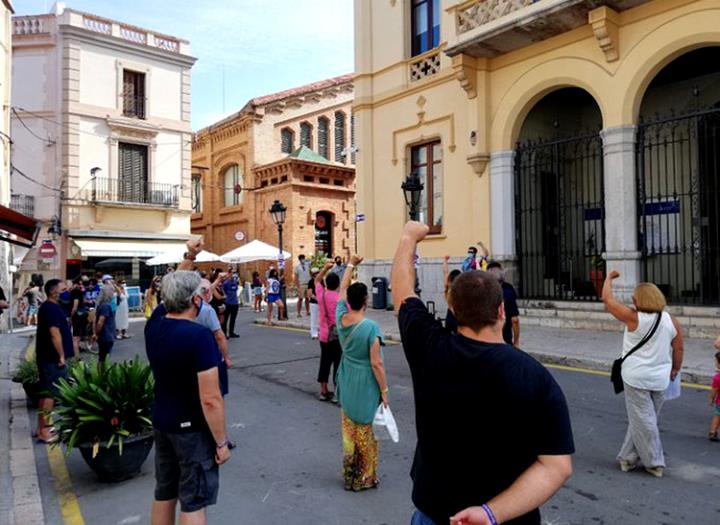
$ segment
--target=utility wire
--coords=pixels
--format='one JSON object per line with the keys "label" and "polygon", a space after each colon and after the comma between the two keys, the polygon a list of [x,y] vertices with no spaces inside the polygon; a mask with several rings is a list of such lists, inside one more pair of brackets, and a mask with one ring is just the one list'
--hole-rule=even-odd
{"label": "utility wire", "polygon": [[23,127],[33,136],[39,140],[46,142],[47,146],[55,145],[56,141],[41,137],[34,132],[28,126],[22,119],[19,114],[14,107],[10,109],[17,118]]}
{"label": "utility wire", "polygon": [[38,181],[27,175],[11,163],[11,170],[19,175],[24,178],[38,185],[55,192],[62,193],[62,190],[49,186],[43,183]]}
{"label": "utility wire", "polygon": [[[42,115],[17,106],[13,106],[12,109],[15,113],[18,110],[53,124],[63,129],[63,124]],[[186,141],[172,142],[156,143],[155,146],[171,146],[169,145],[178,146],[192,144],[192,139]],[[84,130],[78,128],[74,131],[92,136],[104,138],[108,138],[108,135]],[[183,132],[173,132],[176,133],[185,133]],[[93,118],[92,116],[87,118]],[[40,140],[46,140],[45,138]]]}

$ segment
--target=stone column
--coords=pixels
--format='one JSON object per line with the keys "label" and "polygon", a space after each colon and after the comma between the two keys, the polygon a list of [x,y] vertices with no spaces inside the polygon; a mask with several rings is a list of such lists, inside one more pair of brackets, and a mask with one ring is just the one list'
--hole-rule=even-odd
{"label": "stone column", "polygon": [[635,285],[640,281],[640,254],[637,243],[638,229],[635,151],[636,135],[636,125],[627,125],[608,128],[600,132],[603,141],[604,167],[605,229],[606,234],[605,245],[606,251],[603,255],[606,261],[607,270],[616,269],[622,274],[615,287],[617,298],[630,302]]}
{"label": "stone column", "polygon": [[517,283],[516,266],[515,223],[514,158],[515,153],[512,149],[494,152],[490,155],[490,171],[491,239],[491,258],[501,262],[505,268],[507,279],[512,282]]}

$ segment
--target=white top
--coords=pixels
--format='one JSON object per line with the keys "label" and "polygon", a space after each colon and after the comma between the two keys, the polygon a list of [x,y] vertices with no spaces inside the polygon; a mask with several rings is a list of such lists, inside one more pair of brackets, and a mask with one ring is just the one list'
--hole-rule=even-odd
{"label": "white top", "polygon": [[311,264],[306,261],[298,264],[295,268],[295,274],[297,277],[298,283],[302,286],[306,286],[311,278],[310,272],[311,268]]}
{"label": "white top", "polygon": [[[669,385],[672,362],[672,350],[671,343],[678,333],[668,312],[663,312],[660,323],[653,337],[642,347],[624,361],[622,367],[622,379],[629,385],[636,388],[654,391],[664,391]],[[626,355],[635,345],[639,343],[652,328],[657,314],[638,312],[638,327],[632,333],[625,327],[622,356]]]}

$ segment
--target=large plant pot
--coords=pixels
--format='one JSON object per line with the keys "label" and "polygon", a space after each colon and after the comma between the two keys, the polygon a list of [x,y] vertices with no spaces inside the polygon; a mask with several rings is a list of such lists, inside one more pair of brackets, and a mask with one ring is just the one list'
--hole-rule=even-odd
{"label": "large plant pot", "polygon": [[101,481],[118,482],[131,478],[139,472],[153,445],[154,438],[152,432],[123,440],[123,452],[120,456],[117,444],[108,449],[106,442],[101,443],[98,453],[93,459],[92,455],[93,447],[92,443],[85,443],[78,446],[85,461],[96,474]]}

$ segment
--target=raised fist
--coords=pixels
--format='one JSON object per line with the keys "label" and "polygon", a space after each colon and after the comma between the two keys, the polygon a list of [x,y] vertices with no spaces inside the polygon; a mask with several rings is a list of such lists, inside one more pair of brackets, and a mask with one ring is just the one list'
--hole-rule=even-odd
{"label": "raised fist", "polygon": [[405,226],[403,233],[411,238],[417,242],[422,241],[426,237],[429,232],[429,227],[425,224],[415,221],[408,221]]}

